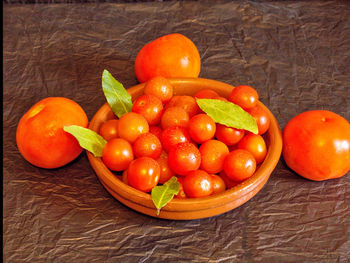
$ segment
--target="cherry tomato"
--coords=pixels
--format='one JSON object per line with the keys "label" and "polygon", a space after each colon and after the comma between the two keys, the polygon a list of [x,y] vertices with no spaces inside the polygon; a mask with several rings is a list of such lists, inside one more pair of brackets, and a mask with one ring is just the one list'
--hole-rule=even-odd
{"label": "cherry tomato", "polygon": [[173,96],[170,101],[166,104],[165,109],[171,107],[180,107],[182,108],[188,113],[189,117],[190,118],[197,114],[200,110],[200,109],[194,97],[185,95],[181,96]]}
{"label": "cherry tomato", "polygon": [[263,108],[258,105],[254,107],[247,110],[248,113],[256,120],[258,128],[258,134],[261,135],[265,133],[268,129],[270,125],[270,119],[268,114]]}
{"label": "cherry tomato", "polygon": [[157,159],[160,155],[162,151],[162,146],[160,141],[157,136],[151,133],[145,133],[138,136],[133,145],[133,150],[136,157],[151,157],[149,158]]}
{"label": "cherry tomato", "polygon": [[193,140],[194,141],[198,143],[202,143],[213,138],[215,134],[216,129],[216,125],[212,118],[206,114],[198,114],[196,115],[190,119],[188,126],[188,131],[190,135],[190,136]]}
{"label": "cherry tomato", "polygon": [[175,174],[180,175],[185,175],[192,171],[196,170],[199,168],[201,160],[201,156],[199,151],[197,147],[192,143],[186,142],[182,143],[180,143],[170,149],[168,156],[168,162],[169,166]]}
{"label": "cherry tomato", "polygon": [[118,124],[118,133],[121,138],[125,139],[131,143],[135,143],[134,142],[140,134],[149,132],[149,126],[147,121],[141,114],[133,113],[135,112],[130,112],[125,114],[119,119]]}
{"label": "cherry tomato", "polygon": [[101,125],[99,130],[99,134],[107,141],[113,138],[117,138],[118,136],[118,120],[114,119],[110,119],[112,120],[108,120]]}
{"label": "cherry tomato", "polygon": [[284,128],[283,133],[283,156],[288,166],[297,173],[305,178],[312,180],[319,181],[336,178],[346,175],[350,169],[350,124],[346,119],[335,113],[324,110],[313,110],[304,112],[291,119]]}
{"label": "cherry tomato", "polygon": [[155,96],[160,99],[162,103],[167,103],[173,96],[173,87],[168,79],[165,78],[161,76],[157,76],[152,78],[147,81],[144,90],[144,94],[150,94]]}
{"label": "cherry tomato", "polygon": [[124,170],[122,174],[122,181],[126,184],[128,184],[127,174],[127,170]]}
{"label": "cherry tomato", "polygon": [[175,175],[168,165],[168,155],[167,153],[163,151],[160,156],[157,160],[158,163],[160,168],[160,174],[159,183],[162,184],[163,184],[168,181],[171,177]]}
{"label": "cherry tomato", "polygon": [[189,142],[191,141],[190,136],[187,130],[184,128],[176,126],[174,126],[166,129],[162,131],[161,138],[161,142],[164,150],[167,152],[174,146],[178,144],[178,143]]}
{"label": "cherry tomato", "polygon": [[187,127],[189,122],[189,116],[188,114],[183,108],[179,107],[168,107],[164,112],[161,118],[161,125],[163,129],[174,126]]}
{"label": "cherry tomato", "polygon": [[177,194],[173,197],[182,199],[186,198],[186,195],[183,189],[183,183],[184,177],[178,177],[177,179],[180,184],[180,188],[178,194]]}
{"label": "cherry tomato", "polygon": [[201,163],[200,168],[206,172],[214,174],[220,172],[223,168],[224,161],[226,157],[229,153],[228,147],[222,142],[217,140],[209,140],[205,142],[200,146],[199,150],[201,154]]}
{"label": "cherry tomato", "polygon": [[121,171],[127,169],[129,165],[134,158],[134,156],[131,144],[127,141],[123,139],[119,138],[115,138],[110,140],[109,140],[105,146],[102,153],[102,158],[103,162],[110,170],[117,171]]}
{"label": "cherry tomato", "polygon": [[150,126],[149,128],[149,132],[157,136],[159,140],[161,139],[162,129],[160,127],[156,126]]}
{"label": "cherry tomato", "polygon": [[211,175],[213,187],[213,194],[215,194],[223,192],[226,190],[226,186],[224,180],[219,176],[215,174],[213,174]]}
{"label": "cherry tomato", "polygon": [[206,172],[202,170],[196,170],[188,173],[188,174],[183,180],[183,188],[185,193],[187,197],[195,198],[208,196],[212,194],[213,192],[213,188],[212,177]]}
{"label": "cherry tomato", "polygon": [[229,153],[226,157],[224,163],[224,170],[226,175],[231,179],[238,182],[241,182],[247,179],[253,175],[256,169],[256,162],[254,157],[249,151],[241,149],[237,149]]}
{"label": "cherry tomato", "polygon": [[223,101],[228,101],[225,97],[219,96],[212,98],[215,99]]}
{"label": "cherry tomato", "polygon": [[149,125],[157,125],[160,121],[162,115],[163,109],[163,105],[161,100],[155,96],[148,94],[150,95],[145,94],[137,98],[133,104],[132,109],[133,112],[143,115],[147,121]]}
{"label": "cherry tomato", "polygon": [[242,86],[238,86],[232,90],[228,98],[229,101],[243,108],[243,109],[247,109],[255,107],[257,103],[258,99],[258,95],[257,91],[253,88],[249,86],[245,85],[240,85]]}
{"label": "cherry tomato", "polygon": [[244,136],[245,132],[244,130],[234,128],[225,126],[226,125],[218,124],[216,126],[216,131],[215,135],[217,139],[221,141],[225,144],[229,146],[237,144]]}
{"label": "cherry tomato", "polygon": [[264,161],[265,157],[266,157],[267,151],[266,144],[262,136],[254,134],[246,134],[240,141],[237,146],[238,149],[244,149],[250,152],[254,157],[256,161],[256,164],[259,164]]}
{"label": "cherry tomato", "polygon": [[146,192],[151,191],[153,187],[157,185],[159,180],[160,174],[160,169],[157,161],[151,158],[147,157],[140,157],[140,158],[133,160],[130,164],[127,171],[128,184],[133,187],[141,191]]}
{"label": "cherry tomato", "polygon": [[229,189],[239,184],[239,182],[234,181],[227,176],[224,171],[223,169],[220,173],[220,176],[221,178],[224,182],[227,189]]}
{"label": "cherry tomato", "polygon": [[214,90],[208,89],[203,89],[199,91],[194,95],[195,98],[206,99],[212,99],[216,97],[217,97],[221,96],[216,92]]}

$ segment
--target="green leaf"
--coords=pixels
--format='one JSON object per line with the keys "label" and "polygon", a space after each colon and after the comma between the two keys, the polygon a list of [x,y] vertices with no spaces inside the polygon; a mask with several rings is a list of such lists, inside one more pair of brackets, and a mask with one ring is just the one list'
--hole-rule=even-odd
{"label": "green leaf", "polygon": [[102,85],[103,91],[108,103],[112,110],[116,115],[119,118],[126,113],[130,112],[132,107],[132,102],[130,94],[127,92],[123,85],[119,82],[106,70],[103,71],[102,80]]}
{"label": "green leaf", "polygon": [[67,132],[74,136],[78,141],[81,147],[87,150],[92,153],[95,157],[102,157],[102,152],[107,142],[104,138],[95,132],[87,128],[75,125],[69,125],[71,126],[66,126],[62,129]]}
{"label": "green leaf", "polygon": [[214,99],[196,99],[197,103],[201,109],[209,115],[215,122],[231,127],[239,129],[243,129],[255,133],[253,134],[258,134],[258,129],[257,124],[255,120],[249,113],[245,111],[239,106],[233,103]]}
{"label": "green leaf", "polygon": [[160,211],[160,209],[173,199],[174,195],[178,194],[178,193],[180,189],[180,184],[175,176],[173,176],[165,183],[161,186],[157,186],[153,188],[151,194],[152,200],[154,204],[157,209],[157,215],[159,215]]}

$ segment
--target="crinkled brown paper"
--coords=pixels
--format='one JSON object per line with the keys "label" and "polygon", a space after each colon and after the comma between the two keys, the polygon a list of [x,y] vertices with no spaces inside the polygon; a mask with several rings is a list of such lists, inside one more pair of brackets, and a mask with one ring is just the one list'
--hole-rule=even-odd
{"label": "crinkled brown paper", "polygon": [[36,102],[48,96],[63,96],[74,100],[82,106],[90,119],[105,101],[101,86],[102,71],[106,68],[127,87],[137,84],[133,64],[138,51],[146,43],[165,34],[179,32],[193,40],[200,52],[202,61],[201,77],[214,79],[234,85],[247,84],[257,89],[263,102],[270,108],[283,128],[289,119],[301,112],[313,109],[328,109],[350,120],[350,3],[339,1],[251,1],[247,2],[199,1],[134,2],[130,3],[3,4],[3,133],[3,262],[350,262],[350,174],[338,179],[321,182],[308,181],[293,173],[281,159],[265,187],[252,199],[240,207],[216,217],[189,221],[175,221],[153,218],[136,212],[118,202],[103,188],[89,164],[85,153],[65,167],[53,170],[40,169],[29,164],[20,156],[15,143],[16,127],[21,116]]}

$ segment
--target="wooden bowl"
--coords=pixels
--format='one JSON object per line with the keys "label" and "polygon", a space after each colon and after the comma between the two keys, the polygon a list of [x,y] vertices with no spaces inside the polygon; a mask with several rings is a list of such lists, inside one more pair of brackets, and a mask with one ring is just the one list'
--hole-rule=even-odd
{"label": "wooden bowl", "polygon": [[[259,105],[263,107],[268,113],[271,121],[270,128],[264,136],[267,144],[268,150],[267,155],[264,161],[257,169],[254,175],[247,180],[238,185],[219,194],[203,198],[172,199],[166,206],[162,208],[160,214],[157,216],[155,207],[151,199],[150,194],[139,191],[125,184],[113,173],[104,165],[101,158],[95,158],[91,153],[87,152],[88,158],[100,181],[110,194],[125,205],[144,214],[156,217],[168,219],[185,220],[204,218],[218,215],[231,210],[241,205],[246,202],[259,192],[260,189],[264,186],[279,160],[282,148],[282,141],[280,128],[274,116],[260,101]],[[169,79],[174,87],[174,95],[194,95],[198,90],[209,88],[214,90],[221,96],[227,97],[233,88],[233,86],[214,80],[198,78],[192,78],[182,79]],[[107,120],[115,117],[108,104],[106,103],[99,109],[90,122],[89,128],[97,132],[101,124]],[[128,89],[128,91],[134,99],[143,94],[144,84],[140,84]]]}

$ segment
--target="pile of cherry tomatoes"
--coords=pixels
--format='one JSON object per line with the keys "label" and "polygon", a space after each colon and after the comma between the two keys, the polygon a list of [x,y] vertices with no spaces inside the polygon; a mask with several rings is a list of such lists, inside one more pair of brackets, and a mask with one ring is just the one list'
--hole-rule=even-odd
{"label": "pile of cherry tomatoes", "polygon": [[[181,186],[176,198],[197,197],[203,197],[222,192],[240,183],[253,175],[257,166],[265,159],[267,148],[264,139],[261,135],[269,129],[270,121],[267,112],[257,104],[258,100],[258,93],[251,86],[239,86],[233,89],[227,99],[222,97],[213,90],[207,89],[201,90],[192,96],[184,95],[173,95],[173,88],[168,79],[161,77],[154,77],[146,82],[143,95],[137,98],[133,103],[132,111],[123,115],[120,119],[108,120],[100,126],[99,134],[108,141],[103,150],[102,159],[105,165],[112,171],[123,172],[122,180],[129,185],[144,192],[149,192],[158,184],[163,184],[176,175]],[[214,122],[212,118],[200,109],[195,98],[217,99],[231,102],[243,108],[256,120],[259,132],[257,134],[227,126]]]}

